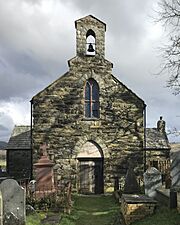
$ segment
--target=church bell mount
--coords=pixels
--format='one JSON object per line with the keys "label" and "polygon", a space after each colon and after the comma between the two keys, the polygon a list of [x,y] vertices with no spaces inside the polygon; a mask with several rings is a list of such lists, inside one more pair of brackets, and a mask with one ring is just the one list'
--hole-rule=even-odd
{"label": "church bell mount", "polygon": [[76,52],[77,56],[87,56],[104,57],[105,55],[105,38],[106,24],[91,15],[90,15],[75,21],[76,33]]}

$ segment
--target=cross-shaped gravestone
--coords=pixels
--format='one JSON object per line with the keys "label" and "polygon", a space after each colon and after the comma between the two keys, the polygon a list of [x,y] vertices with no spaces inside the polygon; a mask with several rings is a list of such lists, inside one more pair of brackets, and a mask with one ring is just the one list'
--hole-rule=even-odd
{"label": "cross-shaped gravestone", "polygon": [[48,144],[44,143],[40,146],[41,154],[41,155],[46,156],[47,156],[47,145]]}

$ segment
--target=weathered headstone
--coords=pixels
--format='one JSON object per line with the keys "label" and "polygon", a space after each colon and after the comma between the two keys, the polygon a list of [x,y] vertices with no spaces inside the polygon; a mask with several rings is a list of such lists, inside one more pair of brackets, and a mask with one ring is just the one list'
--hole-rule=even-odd
{"label": "weathered headstone", "polygon": [[146,172],[144,174],[144,179],[145,193],[147,196],[152,197],[154,198],[156,195],[156,189],[162,187],[162,176],[160,172],[154,167],[149,167],[151,168],[148,168]]}
{"label": "weathered headstone", "polygon": [[4,224],[11,225],[13,224],[24,225],[25,223],[26,210],[25,193],[24,188],[20,187],[16,180],[10,179],[6,179],[8,180],[4,180],[0,185],[0,189],[2,193],[3,205],[3,212]]}
{"label": "weathered headstone", "polygon": [[135,176],[134,170],[132,166],[133,165],[130,165],[127,171],[125,179],[124,192],[126,194],[136,194],[140,193],[140,187],[137,181],[136,174]]}

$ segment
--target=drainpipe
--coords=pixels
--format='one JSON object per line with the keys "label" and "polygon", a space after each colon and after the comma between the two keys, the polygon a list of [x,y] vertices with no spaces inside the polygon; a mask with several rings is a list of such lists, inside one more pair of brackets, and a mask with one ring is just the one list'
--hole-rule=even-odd
{"label": "drainpipe", "polygon": [[144,154],[144,173],[146,170],[146,104],[144,107],[144,140],[143,144]]}

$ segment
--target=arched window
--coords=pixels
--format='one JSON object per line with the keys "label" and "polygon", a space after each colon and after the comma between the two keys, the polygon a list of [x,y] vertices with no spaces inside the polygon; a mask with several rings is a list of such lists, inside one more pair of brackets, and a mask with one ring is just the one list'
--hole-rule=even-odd
{"label": "arched window", "polygon": [[86,55],[94,56],[95,54],[95,49],[96,45],[95,47],[96,41],[96,37],[94,31],[90,29],[90,30],[87,31],[86,36]]}
{"label": "arched window", "polygon": [[94,79],[90,78],[91,79],[87,80],[85,87],[85,117],[88,118],[99,118],[99,87],[97,83]]}

